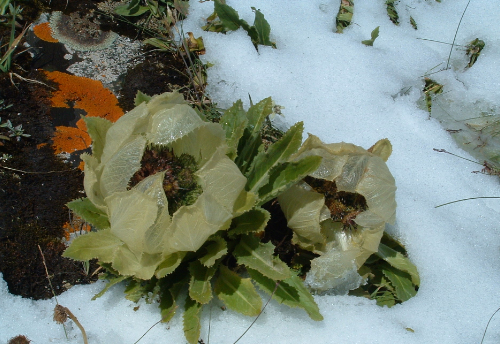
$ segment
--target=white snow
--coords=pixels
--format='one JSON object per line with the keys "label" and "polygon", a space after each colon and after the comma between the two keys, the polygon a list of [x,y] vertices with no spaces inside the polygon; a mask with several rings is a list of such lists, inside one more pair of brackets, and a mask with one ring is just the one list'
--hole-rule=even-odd
{"label": "white snow", "polygon": [[[289,308],[271,301],[262,315],[239,343],[437,343],[441,344],[480,343],[488,319],[500,305],[500,238],[498,231],[500,199],[478,199],[435,208],[439,204],[468,197],[500,196],[498,177],[470,173],[481,169],[479,165],[433,150],[439,148],[473,159],[457,145],[436,119],[428,119],[428,113],[417,106],[424,83],[423,75],[446,67],[450,45],[417,39],[422,38],[451,43],[468,0],[400,0],[397,4],[401,24],[395,27],[386,16],[384,0],[355,0],[353,23],[343,34],[333,33],[334,19],[339,7],[339,0],[276,1],[256,0],[241,1],[226,0],[248,23],[253,24],[252,6],[260,9],[271,26],[271,38],[277,43],[277,49],[260,46],[258,53],[243,30],[222,34],[203,32],[200,27],[213,10],[213,2],[191,1],[191,14],[182,29],[203,37],[207,52],[202,59],[215,65],[208,70],[209,95],[221,108],[228,107],[240,97],[248,107],[250,94],[254,103],[269,96],[282,107],[287,124],[304,121],[306,132],[314,133],[326,142],[350,142],[367,148],[381,138],[389,138],[395,150],[387,163],[396,180],[398,209],[396,225],[387,228],[406,245],[411,259],[418,267],[422,282],[417,297],[392,308],[381,308],[373,301],[351,296],[315,296],[325,320],[321,322],[312,322],[304,311]],[[457,33],[456,44],[464,46],[477,37],[485,41],[486,46],[475,65],[467,70],[462,69],[468,61],[463,47],[453,50],[450,64],[456,68],[432,74],[432,78],[444,85],[449,99],[469,104],[480,103],[496,109],[500,106],[500,38],[498,27],[500,7],[496,0],[472,0]],[[141,301],[138,311],[132,309],[137,305],[123,298],[123,285],[116,286],[95,302],[90,300],[105,284],[99,282],[93,285],[76,286],[58,297],[58,302],[72,311],[86,329],[90,343],[133,343],[160,318],[159,308]],[[19,334],[24,334],[35,343],[83,343],[78,329],[74,324],[67,327],[69,340],[65,340],[64,329],[51,320],[55,300],[33,301],[9,294],[5,283],[0,278],[0,344]],[[207,343],[210,323],[210,343],[232,344],[254,320],[220,308],[221,302],[213,302],[210,319],[208,310],[203,313],[201,338]],[[167,325],[161,323],[147,333],[140,343],[184,343],[181,317],[177,316]],[[484,343],[497,343],[500,338],[500,315],[492,319]],[[380,35],[371,48],[361,44],[376,26],[380,26]],[[410,15],[416,20],[419,30],[413,30],[409,22]]]}

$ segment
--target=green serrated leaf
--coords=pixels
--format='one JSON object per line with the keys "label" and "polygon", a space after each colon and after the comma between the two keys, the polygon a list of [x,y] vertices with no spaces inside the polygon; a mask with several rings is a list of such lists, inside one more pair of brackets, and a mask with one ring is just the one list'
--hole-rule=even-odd
{"label": "green serrated leaf", "polygon": [[257,134],[253,136],[248,128],[246,128],[241,139],[240,140],[238,148],[238,153],[235,162],[242,174],[246,174],[252,162],[257,154],[261,151],[263,147],[262,140],[261,136]]}
{"label": "green serrated leaf", "polygon": [[272,98],[268,97],[253,105],[249,108],[247,113],[248,123],[248,127],[253,135],[260,135],[260,131],[262,128],[265,118],[272,113]]}
{"label": "green serrated leaf", "polygon": [[265,227],[270,218],[271,214],[267,210],[260,208],[255,208],[233,219],[231,228],[228,232],[228,236],[231,238],[235,238],[237,235],[250,233],[253,232],[261,232]]}
{"label": "green serrated leaf", "polygon": [[378,25],[371,33],[371,39],[367,40],[363,40],[362,43],[367,46],[373,46],[374,41],[375,41],[379,34],[379,27]]}
{"label": "green serrated leaf", "polygon": [[386,306],[390,308],[396,304],[396,300],[395,297],[392,292],[388,291],[384,291],[379,295],[374,296],[373,298],[375,299],[378,306]]}
{"label": "green serrated leaf", "polygon": [[113,123],[105,118],[97,117],[85,116],[83,118],[85,123],[87,127],[87,131],[89,135],[92,140],[92,153],[94,158],[100,160],[105,145],[106,139],[106,133]]}
{"label": "green serrated leaf", "polygon": [[390,281],[393,286],[394,286],[396,295],[398,299],[404,302],[416,295],[415,287],[412,282],[410,275],[404,272],[397,269],[391,267],[387,267],[382,270],[384,274]]}
{"label": "green serrated leaf", "polygon": [[304,177],[316,170],[320,166],[322,159],[320,156],[308,156],[296,162],[291,162],[285,163],[273,169],[269,177],[268,183],[259,189],[259,201],[256,205],[261,205],[276,197],[285,191],[291,186]]}
{"label": "green serrated leaf", "polygon": [[180,264],[186,253],[187,252],[177,252],[169,255],[164,259],[162,263],[160,263],[156,270],[155,274],[157,278],[161,278],[175,271],[175,270]]}
{"label": "green serrated leaf", "polygon": [[108,263],[112,261],[117,251],[124,243],[109,231],[111,230],[106,229],[96,232],[91,232],[80,236],[74,239],[69,247],[63,252],[63,257],[70,258],[76,260],[85,261],[97,258],[103,262],[107,262]]}
{"label": "green serrated leaf", "polygon": [[214,8],[216,13],[221,21],[225,31],[230,31],[237,30],[241,25],[241,21],[239,17],[238,12],[228,5],[222,3],[218,0],[214,0]]}
{"label": "green serrated leaf", "polygon": [[288,278],[291,276],[291,272],[287,265],[276,256],[274,254],[275,246],[271,243],[261,243],[259,239],[251,234],[243,236],[233,252],[234,257],[237,259],[238,264],[242,264],[249,268],[256,270],[267,277],[276,280],[283,280]]}
{"label": "green serrated leaf", "polygon": [[95,300],[100,297],[113,286],[129,278],[129,276],[115,276],[115,277],[108,279],[108,281],[103,289],[97,294],[93,296],[91,300]]}
{"label": "green serrated leaf", "polygon": [[227,252],[227,242],[223,239],[219,237],[214,237],[210,239],[210,240],[206,246],[205,245],[206,254],[198,260],[206,267],[210,267],[215,264],[216,260],[224,256]]}
{"label": "green serrated leaf", "polygon": [[241,100],[239,100],[233,104],[233,106],[226,110],[220,120],[220,122],[226,133],[226,142],[228,146],[228,150],[226,154],[234,161],[237,157],[238,145],[241,138],[248,123],[248,120],[242,104]]}
{"label": "green serrated leaf", "polygon": [[141,281],[132,279],[125,289],[124,293],[126,294],[125,298],[129,300],[134,302],[138,302],[142,297],[148,297],[149,294],[153,292],[157,285],[157,279],[153,279],[145,281]]}
{"label": "green serrated leaf", "polygon": [[201,312],[203,305],[193,300],[188,296],[185,303],[185,310],[183,318],[183,323],[184,333],[187,341],[191,344],[197,344],[200,335],[201,329],[200,318]]}
{"label": "green serrated leaf", "polygon": [[214,290],[219,299],[223,301],[227,307],[244,315],[252,316],[256,316],[260,313],[262,306],[262,301],[251,281],[250,278],[242,278],[237,274],[231,271],[225,266],[221,265],[219,269],[220,273],[215,284]]}
{"label": "green serrated leaf", "polygon": [[409,259],[399,252],[394,250],[388,246],[382,243],[380,243],[378,251],[376,254],[387,262],[392,266],[397,269],[401,270],[407,273],[411,276],[412,283],[419,287],[420,283],[420,278],[416,267]]}
{"label": "green serrated leaf", "polygon": [[90,223],[98,229],[102,229],[109,228],[110,224],[107,215],[103,211],[99,209],[87,198],[80,198],[72,201],[66,204],[66,206],[85,221]]}
{"label": "green serrated leaf", "polygon": [[147,6],[142,6],[140,5],[140,1],[136,0],[132,0],[129,4],[120,5],[115,8],[115,13],[119,15],[126,16],[138,16],[146,12],[151,9]]}
{"label": "green serrated leaf", "polygon": [[254,25],[257,35],[257,43],[263,45],[271,46],[276,49],[276,45],[275,43],[270,41],[270,33],[271,29],[269,24],[262,13],[261,14],[260,10],[255,10],[255,16]]}
{"label": "green serrated leaf", "polygon": [[268,183],[271,170],[280,164],[285,162],[292,154],[296,152],[302,142],[303,122],[298,122],[287,131],[280,140],[270,146],[267,151],[263,151],[258,154],[253,161],[249,171],[247,174],[247,190],[251,192],[257,192],[260,188]]}
{"label": "green serrated leaf", "polygon": [[[160,304],[159,306],[161,310],[162,322],[167,322],[171,320],[175,314],[177,306],[176,301],[180,293],[184,288],[186,282],[183,280],[173,284],[169,284],[169,286],[162,285],[161,288],[162,292],[160,294]],[[164,279],[159,281],[159,284],[163,284],[165,283]]]}
{"label": "green serrated leaf", "polygon": [[211,280],[213,276],[216,271],[216,267],[209,268],[205,266],[198,261],[194,261],[189,264],[189,269],[191,276],[189,288],[189,294],[190,298],[201,304],[206,304],[212,299],[212,295]]}
{"label": "green serrated leaf", "polygon": [[[280,282],[279,283],[278,287],[276,287],[276,281],[266,277],[256,270],[246,269],[254,281],[256,282],[260,289],[270,295],[273,294],[273,298],[279,302],[291,307],[298,307],[304,309],[313,320],[318,321],[323,320],[323,316],[320,314],[319,309],[313,297],[304,285],[302,281],[298,276],[294,275],[287,279]],[[273,293],[276,288],[276,291]]]}
{"label": "green serrated leaf", "polygon": [[148,102],[152,97],[144,93],[139,90],[138,90],[136,95],[134,99],[134,105],[137,106],[144,102]]}

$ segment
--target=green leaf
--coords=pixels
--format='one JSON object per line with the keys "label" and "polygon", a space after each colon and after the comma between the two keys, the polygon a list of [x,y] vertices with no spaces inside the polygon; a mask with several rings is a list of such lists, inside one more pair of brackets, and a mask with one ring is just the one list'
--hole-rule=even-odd
{"label": "green leaf", "polygon": [[187,252],[177,252],[169,255],[158,266],[155,274],[157,278],[161,278],[166,276],[175,271],[175,270],[180,264],[186,253]]}
{"label": "green leaf", "polygon": [[235,238],[237,235],[263,231],[269,220],[271,215],[267,210],[257,207],[233,219],[231,228],[228,232],[228,236],[231,238]]}
{"label": "green leaf", "polygon": [[130,277],[128,276],[116,276],[111,278],[110,278],[103,289],[100,292],[93,296],[91,300],[95,300],[100,297],[113,286],[119,283],[128,278]]}
{"label": "green leaf", "polygon": [[384,274],[390,281],[393,286],[394,286],[397,298],[403,302],[415,296],[417,292],[416,293],[415,287],[412,282],[410,275],[404,272],[389,266],[382,270]]}
{"label": "green leaf", "polygon": [[271,29],[269,24],[262,13],[261,14],[260,10],[255,10],[255,16],[254,25],[258,38],[257,43],[263,45],[272,46],[273,48],[277,48],[276,47],[275,43],[270,41],[270,33]]}
{"label": "green leaf", "polygon": [[102,155],[106,140],[106,133],[113,123],[110,121],[100,117],[85,116],[83,118],[85,123],[87,127],[87,131],[89,135],[92,140],[92,151],[93,157],[99,160]]}
{"label": "green leaf", "polygon": [[256,316],[260,313],[262,306],[262,301],[251,281],[250,278],[242,278],[237,274],[231,271],[225,266],[221,265],[219,269],[220,273],[216,282],[214,290],[219,299],[223,301],[227,307],[244,315],[252,316]]}
{"label": "green leaf", "polygon": [[273,296],[274,299],[292,308],[297,307],[304,309],[313,320],[318,321],[323,320],[323,316],[320,314],[319,309],[314,299],[303,283],[299,276],[293,275],[289,278],[280,282],[277,288],[276,287],[276,281],[266,277],[256,270],[246,269],[252,278],[257,284],[259,288],[268,294],[271,295],[275,289],[276,291]]}
{"label": "green leaf", "polygon": [[74,239],[63,254],[63,257],[70,258],[76,260],[85,261],[97,258],[104,262],[112,262],[116,252],[124,243],[118,238],[111,233],[109,229],[99,231],[87,233]]}
{"label": "green leaf", "polygon": [[376,254],[387,262],[395,268],[408,273],[411,277],[412,283],[419,287],[420,283],[420,278],[416,267],[409,259],[399,252],[380,242],[378,251]]}
{"label": "green leaf", "polygon": [[148,6],[140,6],[140,1],[138,0],[133,0],[128,4],[120,5],[115,8],[115,13],[119,15],[126,16],[138,16],[146,12],[150,9]]}
{"label": "green leaf", "polygon": [[248,127],[253,135],[260,135],[260,131],[262,128],[265,118],[272,113],[272,99],[273,98],[269,97],[262,100],[258,103],[253,105],[249,108],[247,113],[248,123]]}
{"label": "green leaf", "polygon": [[382,294],[374,296],[373,298],[375,299],[378,306],[386,306],[390,308],[396,304],[396,300],[395,297],[392,292],[391,292],[387,290],[383,292],[382,293]]}
{"label": "green leaf", "polygon": [[129,300],[134,302],[138,302],[142,297],[146,297],[154,292],[155,288],[157,288],[157,279],[153,279],[145,281],[141,281],[132,279],[125,289],[124,293],[126,294],[125,298]]}
{"label": "green leaf", "polygon": [[193,300],[188,296],[185,303],[185,310],[183,318],[183,323],[184,333],[187,341],[191,344],[197,344],[200,335],[201,329],[200,318],[202,307],[203,305]]}
{"label": "green leaf", "polygon": [[238,148],[238,153],[235,162],[242,174],[246,174],[251,165],[252,162],[257,154],[261,151],[263,147],[261,135],[257,134],[253,135],[248,128],[246,128],[242,137],[240,140]]}
{"label": "green leaf", "polygon": [[237,30],[241,25],[241,21],[239,17],[238,12],[228,5],[222,3],[218,0],[214,0],[214,9],[222,23],[225,31],[230,31]]}
{"label": "green leaf", "polygon": [[274,254],[275,246],[271,243],[261,243],[259,239],[251,234],[243,236],[233,252],[234,257],[237,259],[238,264],[242,264],[250,268],[258,271],[267,277],[276,280],[283,280],[288,278],[291,276],[291,272],[287,265],[276,256]]}
{"label": "green leaf", "polygon": [[267,151],[260,152],[255,158],[247,175],[247,191],[256,192],[263,186],[268,183],[271,170],[279,164],[285,162],[292,154],[296,152],[302,142],[303,122],[298,122],[287,131],[280,140],[270,146]]}
{"label": "green leaf", "polygon": [[237,156],[238,145],[241,138],[248,123],[248,118],[247,120],[246,114],[243,108],[241,100],[239,100],[233,104],[233,106],[226,110],[220,120],[220,122],[226,133],[226,141],[228,146],[228,150],[226,154],[234,161]]}
{"label": "green leaf", "polygon": [[205,247],[206,253],[203,257],[202,256],[199,260],[204,266],[209,267],[213,266],[215,264],[216,260],[224,256],[227,252],[227,244],[225,240],[219,237],[214,237],[210,239]]}
{"label": "green leaf", "polygon": [[99,209],[87,198],[82,198],[80,199],[74,200],[66,204],[68,208],[74,212],[85,221],[90,223],[98,229],[102,229],[109,228],[110,224],[107,215],[103,211]]}
{"label": "green leaf", "polygon": [[259,193],[259,199],[258,206],[276,197],[298,181],[305,177],[307,175],[317,170],[321,163],[323,157],[317,156],[308,156],[296,162],[285,163],[275,168],[271,173],[267,184],[260,188]]}
{"label": "green leaf", "polygon": [[[162,292],[161,293],[160,305],[159,306],[161,310],[162,322],[167,322],[171,320],[175,314],[177,306],[176,304],[176,300],[183,289],[185,285],[185,280],[181,280],[175,283],[167,285],[162,285],[161,288]],[[161,279],[159,284],[165,284],[165,279]]]}
{"label": "green leaf", "polygon": [[378,25],[371,33],[371,39],[369,40],[363,40],[362,43],[367,46],[373,46],[374,41],[375,41],[379,34],[379,27]]}
{"label": "green leaf", "polygon": [[138,90],[136,95],[134,99],[134,105],[137,106],[144,102],[148,103],[150,99],[151,100],[152,97],[145,94],[139,90]]}
{"label": "green leaf", "polygon": [[206,304],[212,299],[212,295],[211,280],[213,276],[216,271],[216,267],[207,268],[202,264],[198,261],[190,262],[189,269],[191,276],[189,290],[189,294],[190,298],[201,304]]}

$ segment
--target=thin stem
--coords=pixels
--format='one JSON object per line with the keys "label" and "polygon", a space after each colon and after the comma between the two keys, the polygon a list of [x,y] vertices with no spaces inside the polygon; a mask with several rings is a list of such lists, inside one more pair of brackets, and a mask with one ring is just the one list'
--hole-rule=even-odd
{"label": "thin stem", "polygon": [[28,174],[42,174],[57,173],[61,173],[70,172],[77,169],[78,168],[74,168],[70,170],[62,171],[56,171],[38,172],[34,172],[21,170],[8,167],[0,165],[0,169],[1,168],[12,171],[17,172]]}
{"label": "thin stem", "polygon": [[494,317],[496,313],[500,311],[500,308],[498,308],[492,315],[490,318],[484,331],[482,339],[480,344],[482,344],[484,340],[488,327],[493,317]]}
{"label": "thin stem", "polygon": [[450,51],[449,56],[447,61],[446,70],[449,68],[449,63],[450,61],[453,48],[456,38],[457,34],[463,18],[467,9],[469,5],[471,0],[469,0],[466,7],[463,12],[461,18],[457,27]]}
{"label": "thin stem", "polygon": [[149,328],[134,344],[137,344],[149,331],[165,319],[169,317],[173,311],[177,308],[177,306],[173,308],[167,313],[167,314]]}
{"label": "thin stem", "polygon": [[487,196],[483,197],[476,197],[463,199],[457,200],[443,204],[434,207],[436,208],[451,204],[463,201],[478,199],[496,199],[500,198],[500,197],[496,196]]}
{"label": "thin stem", "polygon": [[250,325],[243,333],[233,344],[236,344],[250,329],[258,319],[263,312],[266,307],[274,295],[280,283],[279,280],[277,283],[276,281],[275,287],[272,293],[267,301],[261,311],[253,321]]}
{"label": "thin stem", "polygon": [[468,161],[471,162],[475,163],[479,165],[483,165],[482,164],[476,161],[469,159],[463,157],[447,151],[444,149],[439,149],[433,148],[433,150],[437,152],[441,152],[449,154],[454,156]]}

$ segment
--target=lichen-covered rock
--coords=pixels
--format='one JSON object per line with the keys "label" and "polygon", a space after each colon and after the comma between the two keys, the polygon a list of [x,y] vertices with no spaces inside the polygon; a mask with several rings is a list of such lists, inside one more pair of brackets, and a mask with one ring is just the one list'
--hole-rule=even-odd
{"label": "lichen-covered rock", "polygon": [[311,268],[305,281],[314,290],[344,294],[360,285],[362,280],[357,271],[371,254],[376,253],[386,224],[394,222],[396,209],[395,194],[396,188],[394,179],[385,163],[392,150],[390,142],[386,139],[381,140],[368,150],[349,143],[326,144],[314,135],[310,135],[292,159],[300,159],[310,155],[317,155],[323,158],[320,167],[301,182],[280,195],[278,199],[288,222],[288,226],[294,230],[293,242],[306,249],[321,255],[311,261]]}

